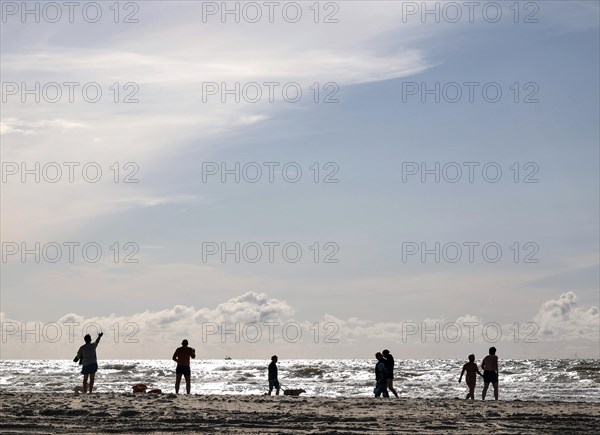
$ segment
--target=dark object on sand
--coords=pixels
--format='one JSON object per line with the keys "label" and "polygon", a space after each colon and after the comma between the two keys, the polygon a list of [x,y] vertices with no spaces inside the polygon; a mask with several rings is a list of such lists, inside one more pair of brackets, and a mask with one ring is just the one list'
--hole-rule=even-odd
{"label": "dark object on sand", "polygon": [[307,392],[303,389],[283,389],[284,395],[295,396],[300,396],[301,393],[305,393]]}
{"label": "dark object on sand", "polygon": [[133,391],[133,393],[145,393],[147,389],[147,386],[144,384],[139,383],[141,384],[137,384],[132,387]]}
{"label": "dark object on sand", "polygon": [[141,384],[137,384],[132,387],[133,393],[139,393],[158,394],[162,394],[162,390],[158,388],[154,388],[149,390],[146,384],[139,383]]}

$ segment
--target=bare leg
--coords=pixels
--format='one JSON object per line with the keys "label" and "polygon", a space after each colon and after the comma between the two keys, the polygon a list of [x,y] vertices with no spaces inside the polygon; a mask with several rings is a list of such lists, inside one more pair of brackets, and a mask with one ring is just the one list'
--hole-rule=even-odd
{"label": "bare leg", "polygon": [[494,396],[495,400],[498,400],[499,393],[498,388],[498,384],[499,383],[495,382],[491,385],[493,385],[494,391]]}
{"label": "bare leg", "polygon": [[189,375],[185,375],[186,387],[186,391],[189,396],[191,389],[191,380]]}
{"label": "bare leg", "polygon": [[280,387],[276,388],[276,395],[279,395],[280,393],[280,388],[278,388]]}
{"label": "bare leg", "polygon": [[89,388],[89,392],[91,395],[94,384],[95,377],[95,373],[91,373],[90,376]]}
{"label": "bare leg", "polygon": [[179,393],[179,389],[181,380],[182,374],[176,374],[176,378],[175,389],[177,395]]}
{"label": "bare leg", "polygon": [[486,400],[485,399],[489,386],[489,382],[485,382],[484,385],[484,387],[482,393],[482,400]]}
{"label": "bare leg", "polygon": [[388,390],[390,390],[394,395],[397,399],[399,397],[397,393],[397,392],[393,386],[393,378],[387,380]]}
{"label": "bare leg", "polygon": [[474,399],[474,395],[475,387],[473,386],[474,387],[469,387],[469,393],[467,397],[469,398],[470,397],[473,401]]}
{"label": "bare leg", "polygon": [[84,394],[87,393],[88,377],[89,376],[88,374],[84,374],[83,381],[83,392]]}

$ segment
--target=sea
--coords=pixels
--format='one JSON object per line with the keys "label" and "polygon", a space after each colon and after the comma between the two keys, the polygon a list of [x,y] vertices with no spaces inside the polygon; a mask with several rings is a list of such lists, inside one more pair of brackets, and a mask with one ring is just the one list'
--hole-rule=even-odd
{"label": "sea", "polygon": [[[506,400],[565,401],[600,402],[600,359],[530,359],[526,360],[501,360],[499,381],[500,398]],[[374,381],[374,360],[358,359],[333,360],[329,359],[282,360],[278,363],[281,388],[303,388],[306,392],[305,396],[324,397],[369,397],[373,395]],[[266,360],[231,359],[227,360],[192,360],[192,394],[213,395],[263,395],[268,389]],[[464,360],[397,360],[394,384],[401,398],[463,398],[467,391],[466,383],[457,383]],[[81,385],[80,366],[69,360],[0,360],[0,392],[36,392],[73,393],[75,386]],[[174,392],[175,364],[172,360],[100,360],[95,383],[95,393],[131,392],[134,384],[143,383],[152,388],[160,388],[164,393]],[[476,395],[480,394],[484,382],[478,377]],[[185,391],[183,379],[181,391]]]}

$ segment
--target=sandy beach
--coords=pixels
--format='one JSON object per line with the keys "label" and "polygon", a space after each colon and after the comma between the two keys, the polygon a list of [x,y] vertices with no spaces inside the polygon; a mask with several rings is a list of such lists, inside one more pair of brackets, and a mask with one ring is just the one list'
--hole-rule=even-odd
{"label": "sandy beach", "polygon": [[38,393],[13,393],[1,392],[0,432],[4,434],[121,433],[183,433],[206,432],[239,434],[282,433],[356,434],[361,433],[480,433],[484,430],[492,430],[496,433],[570,433],[581,432],[594,433],[600,425],[600,405],[591,403],[515,401],[468,402],[456,399],[398,399],[350,398],[341,399],[308,397],[220,396],[159,394],[135,394],[100,393],[89,395]]}

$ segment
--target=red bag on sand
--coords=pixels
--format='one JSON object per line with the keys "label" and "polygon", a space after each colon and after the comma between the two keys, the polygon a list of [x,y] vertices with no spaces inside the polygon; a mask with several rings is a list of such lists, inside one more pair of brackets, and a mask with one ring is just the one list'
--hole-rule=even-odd
{"label": "red bag on sand", "polygon": [[139,393],[146,392],[147,386],[144,384],[137,384],[132,387],[133,391],[133,393]]}

